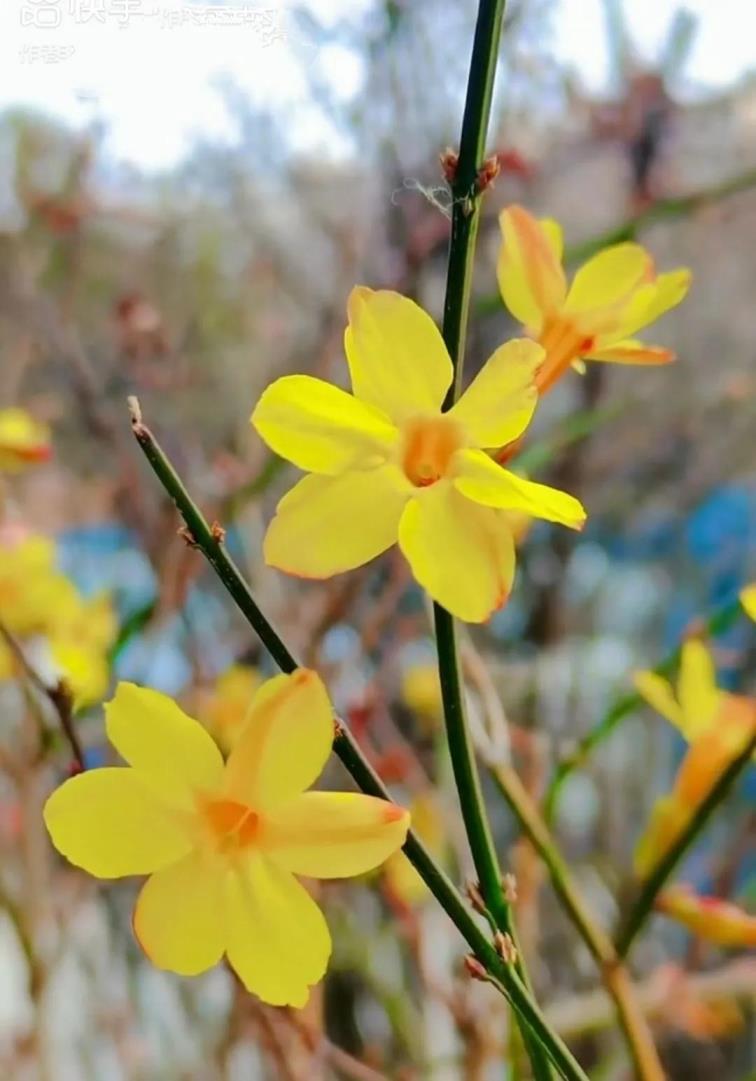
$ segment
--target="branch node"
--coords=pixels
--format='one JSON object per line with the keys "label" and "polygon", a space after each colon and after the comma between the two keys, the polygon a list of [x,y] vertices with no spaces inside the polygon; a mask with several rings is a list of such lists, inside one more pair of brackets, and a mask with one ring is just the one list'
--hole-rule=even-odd
{"label": "branch node", "polygon": [[512,905],[516,903],[518,899],[517,882],[515,875],[509,872],[503,875],[502,880],[502,886],[504,897],[508,904]]}
{"label": "branch node", "polygon": [[507,965],[516,965],[518,958],[518,951],[511,936],[498,930],[494,936],[494,945],[498,954]]}
{"label": "branch node", "polygon": [[448,184],[452,186],[456,180],[459,158],[458,153],[448,146],[439,156],[442,173]]}
{"label": "branch node", "polygon": [[477,958],[471,954],[467,954],[464,959],[464,966],[469,976],[473,979],[489,982],[489,975],[485,968]]}
{"label": "branch node", "polygon": [[177,535],[183,539],[187,547],[196,549],[200,546],[186,524],[182,524],[177,530]]}
{"label": "branch node", "polygon": [[481,915],[488,916],[488,911],[480,891],[479,883],[475,882],[468,882],[465,887],[465,893],[473,909]]}
{"label": "branch node", "polygon": [[500,163],[498,155],[493,155],[486,159],[478,172],[476,180],[476,193],[480,195],[493,185],[500,171]]}
{"label": "branch node", "polygon": [[214,541],[219,544],[224,542],[226,537],[226,530],[217,520],[213,520],[211,527],[211,534]]}

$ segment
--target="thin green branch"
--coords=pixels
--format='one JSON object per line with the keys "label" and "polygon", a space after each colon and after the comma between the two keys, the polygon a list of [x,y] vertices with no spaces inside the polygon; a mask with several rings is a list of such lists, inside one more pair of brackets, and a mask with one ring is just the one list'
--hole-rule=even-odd
{"label": "thin green branch", "polygon": [[[566,247],[563,260],[568,264],[580,263],[607,246],[634,238],[641,229],[659,221],[683,218],[701,208],[746,190],[756,187],[756,169],[751,169],[719,183],[685,195],[657,200],[649,206],[616,226],[584,241]],[[499,293],[493,293],[477,299],[475,309],[476,315],[489,315],[501,310],[502,302]]]}
{"label": "thin green branch", "polygon": [[[442,332],[454,369],[454,376],[443,407],[449,409],[458,397],[461,386],[476,242],[480,219],[484,157],[505,4],[504,0],[480,0],[471,58],[459,150],[451,183],[453,202]],[[434,615],[440,679],[449,750],[465,828],[479,881],[483,901],[500,931],[510,936],[516,950],[515,970],[525,986],[530,990],[530,983],[518,943],[511,910],[503,891],[498,861],[482,795],[472,739],[465,715],[454,617],[434,602]],[[524,1027],[523,1037],[536,1081],[550,1081],[552,1071],[540,1041]]]}
{"label": "thin green branch", "polygon": [[[289,673],[298,667],[298,662],[255,602],[241,573],[225,549],[222,530],[209,524],[188,493],[178,474],[151,432],[142,422],[138,402],[131,398],[130,406],[134,436],[157,478],[183,518],[192,542],[208,561],[235,603],[281,670]],[[586,1076],[563,1043],[547,1026],[540,1011],[516,972],[506,964],[481,930],[459,893],[416,835],[411,830],[403,850],[486,970],[502,987],[507,999],[542,1045],[565,1081],[587,1081]],[[364,755],[343,721],[338,720],[333,749],[360,789],[366,793],[390,801],[390,794]]]}
{"label": "thin green branch", "polygon": [[641,885],[638,896],[617,936],[616,947],[620,957],[626,957],[636,938],[650,915],[659,894],[690,847],[705,829],[714,813],[730,792],[741,773],[747,768],[756,749],[756,734],[754,734],[742,752],[723,772],[684,830]]}
{"label": "thin green branch", "polygon": [[553,887],[565,911],[599,967],[606,990],[611,997],[638,1076],[643,1081],[664,1081],[664,1074],[649,1027],[637,1001],[632,984],[610,937],[594,920],[551,833],[536,804],[511,766],[490,762],[490,773],[500,792],[517,819],[523,831],[547,867]]}
{"label": "thin green branch", "polygon": [[[545,798],[544,814],[547,821],[552,822],[555,815],[557,803],[563,787],[569,776],[585,762],[596,746],[603,742],[628,715],[644,705],[644,699],[636,692],[630,692],[615,701],[597,723],[577,744],[573,751],[558,764]],[[740,603],[736,598],[716,611],[705,625],[706,636],[714,637],[726,631],[743,614]],[[659,675],[667,676],[674,672],[679,664],[682,646],[680,645],[652,670]]]}

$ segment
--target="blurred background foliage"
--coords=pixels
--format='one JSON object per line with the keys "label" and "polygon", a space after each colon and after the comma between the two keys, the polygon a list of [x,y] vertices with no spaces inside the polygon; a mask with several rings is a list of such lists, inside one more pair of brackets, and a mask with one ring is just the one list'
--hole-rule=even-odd
{"label": "blurred background foliage", "polygon": [[[148,173],[109,155],[104,120],[77,129],[20,107],[0,114],[0,406],[22,405],[53,429],[52,460],[3,482],[3,529],[40,532],[56,540],[59,566],[86,596],[111,593],[120,629],[106,651],[112,674],[170,691],[224,739],[259,673],[272,670],[198,555],[176,533],[178,522],[131,443],[124,398],[133,393],[208,516],[222,522],[257,595],[301,656],[324,672],[339,709],[459,882],[471,871],[445,755],[427,607],[396,552],[331,583],[301,584],[264,568],[262,530],[290,478],[290,467],[271,459],[247,423],[259,391],[278,374],[300,370],[345,383],[342,343],[346,296],[355,282],[401,290],[441,315],[449,204],[438,156],[457,136],[475,4],[377,0],[334,20],[316,3],[286,9],[285,46],[299,62],[306,102],[348,150],[337,155],[301,151],[289,106],[255,106],[229,78],[218,88],[239,132],[236,141],[203,139],[173,168]],[[551,0],[509,3],[490,146],[501,172],[484,205],[466,373],[471,376],[496,344],[516,332],[494,290],[499,209],[512,201],[560,219],[575,256],[603,241],[638,236],[663,267],[691,265],[695,282],[688,301],[665,319],[656,338],[679,353],[675,366],[642,370],[596,365],[564,380],[539,411],[521,457],[534,476],[580,495],[590,514],[584,535],[524,525],[516,590],[504,611],[466,636],[464,661],[477,736],[514,764],[531,795],[541,800],[554,770],[630,686],[631,671],[657,663],[693,625],[727,605],[756,573],[754,448],[756,377],[752,286],[756,273],[756,82],[746,76],[717,93],[684,94],[686,61],[699,28],[681,6],[657,57],[639,56],[633,44],[633,3],[603,5],[612,90],[596,97],[554,57]],[[0,1060],[3,1076],[21,1079],[498,1078],[511,1036],[500,1000],[463,976],[456,936],[400,861],[364,885],[321,887],[336,946],[330,975],[303,1015],[264,1008],[240,993],[224,969],[190,982],[168,977],[143,962],[130,936],[131,883],[103,890],[56,859],[42,830],[40,802],[70,766],[46,701],[31,715],[20,680],[0,684]],[[656,715],[638,707],[569,775],[554,804],[554,829],[591,909],[607,927],[615,923],[632,881],[632,853],[655,799],[668,790],[684,744]],[[632,964],[672,1079],[753,1078],[754,961],[707,944],[658,915],[637,946]],[[493,785],[486,787],[502,863],[517,876],[519,924],[540,1002],[597,1078],[626,1078],[627,1066],[593,962],[561,912],[539,864]],[[679,872],[697,890],[755,905],[753,770]],[[713,644],[723,687],[754,693],[754,626],[737,617]],[[76,725],[91,764],[106,760],[101,708],[98,702],[77,712]],[[359,90],[335,95],[328,68],[336,49],[357,58]]]}

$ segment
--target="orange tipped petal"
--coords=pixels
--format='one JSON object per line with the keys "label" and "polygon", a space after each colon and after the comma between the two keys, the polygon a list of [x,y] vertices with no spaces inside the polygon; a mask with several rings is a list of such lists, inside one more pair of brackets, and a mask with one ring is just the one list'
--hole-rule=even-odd
{"label": "orange tipped petal", "polygon": [[747,913],[735,904],[718,898],[698,895],[689,888],[681,885],[667,888],[657,899],[656,907],[662,912],[681,923],[696,935],[718,945],[731,948],[756,948],[756,917]]}
{"label": "orange tipped petal", "polygon": [[557,235],[551,222],[546,228],[523,208],[513,204],[502,211],[500,221],[503,238],[497,267],[498,279],[504,303],[513,316],[533,331],[540,331],[546,317],[560,308],[566,297],[566,281],[561,262],[561,253]]}
{"label": "orange tipped petal", "polygon": [[332,792],[307,792],[272,813],[266,823],[262,843],[274,860],[294,873],[317,878],[339,878],[356,876],[377,867],[403,845],[411,818],[406,810],[390,802],[359,794]]}

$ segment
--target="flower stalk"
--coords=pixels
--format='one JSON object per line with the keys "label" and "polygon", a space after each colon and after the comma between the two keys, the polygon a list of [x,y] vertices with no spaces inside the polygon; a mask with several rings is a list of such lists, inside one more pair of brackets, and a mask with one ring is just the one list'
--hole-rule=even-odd
{"label": "flower stalk", "polygon": [[[487,133],[505,4],[504,0],[481,0],[478,10],[458,156],[449,174],[453,203],[442,333],[455,373],[443,406],[446,411],[456,403],[461,388],[474,258],[480,219],[482,193],[488,185],[481,182]],[[434,601],[434,617],[442,698],[448,745],[465,828],[479,882],[483,901],[499,931],[517,944],[511,908],[504,895],[500,869],[482,795],[472,740],[465,714],[454,616]],[[551,1069],[539,1040],[525,1027],[523,1037],[536,1081],[550,1081]],[[511,963],[519,979],[530,991],[531,987],[521,951],[515,946]]]}

